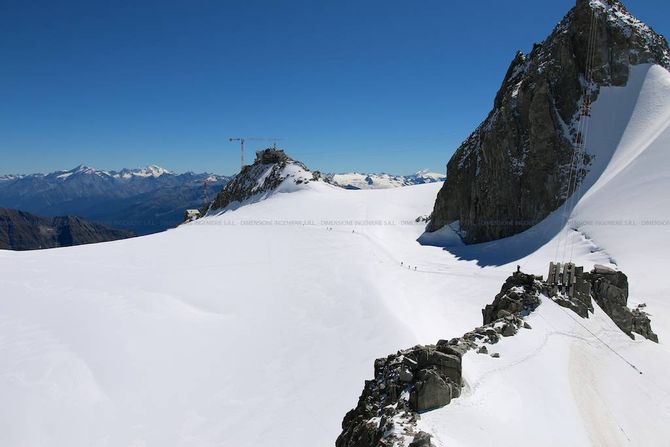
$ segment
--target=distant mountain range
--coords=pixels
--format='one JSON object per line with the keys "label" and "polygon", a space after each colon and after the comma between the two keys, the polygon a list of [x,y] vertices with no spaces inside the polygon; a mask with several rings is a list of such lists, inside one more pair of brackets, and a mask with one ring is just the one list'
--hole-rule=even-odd
{"label": "distant mountain range", "polygon": [[[81,165],[72,169],[58,171],[46,174],[0,175],[0,207],[15,209],[43,216],[76,216],[115,228],[129,230],[138,235],[144,235],[162,231],[174,227],[183,221],[184,211],[189,208],[200,208],[215,197],[233,177],[206,173],[175,173],[155,165],[137,169],[123,169],[119,171],[107,171]],[[346,189],[381,189],[444,181],[445,175],[421,171],[415,174],[405,175],[350,173],[325,175],[323,180]],[[205,181],[207,185],[207,197],[205,197]]]}
{"label": "distant mountain range", "polygon": [[408,175],[395,175],[383,173],[373,174],[357,173],[331,174],[327,174],[324,179],[330,183],[348,189],[384,189],[421,184],[439,182],[443,182],[447,179],[445,175],[431,172],[427,170],[423,170],[414,174]]}
{"label": "distant mountain range", "polygon": [[113,229],[101,224],[93,223],[74,216],[66,216],[45,218],[24,212],[0,207],[0,249],[19,250],[29,250],[61,247],[118,240],[133,237],[134,233],[124,230]]}
{"label": "distant mountain range", "polygon": [[205,181],[210,200],[229,181],[229,177],[206,173],[189,173],[177,174],[155,165],[137,169],[125,169],[118,171],[105,171],[82,165],[75,168],[46,174],[12,175],[0,176],[0,207],[12,208],[45,216],[75,215],[116,228],[130,230],[139,235],[154,233],[176,226],[182,221],[185,208],[200,208],[205,202]]}

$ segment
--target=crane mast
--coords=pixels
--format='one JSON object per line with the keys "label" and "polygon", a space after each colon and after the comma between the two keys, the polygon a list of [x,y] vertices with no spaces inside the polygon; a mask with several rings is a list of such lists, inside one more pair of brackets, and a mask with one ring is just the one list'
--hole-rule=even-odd
{"label": "crane mast", "polygon": [[276,148],[276,141],[282,140],[279,138],[271,138],[249,137],[238,137],[232,138],[228,138],[230,142],[240,141],[240,156],[241,170],[244,166],[244,147],[246,141],[273,141],[273,148]]}

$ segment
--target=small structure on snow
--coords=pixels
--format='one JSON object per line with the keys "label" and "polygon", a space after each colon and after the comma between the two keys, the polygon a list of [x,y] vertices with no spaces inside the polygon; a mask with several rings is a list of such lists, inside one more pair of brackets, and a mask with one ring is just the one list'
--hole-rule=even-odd
{"label": "small structure on snow", "polygon": [[189,222],[200,218],[201,214],[200,210],[196,209],[188,209],[185,211],[184,220],[185,222]]}

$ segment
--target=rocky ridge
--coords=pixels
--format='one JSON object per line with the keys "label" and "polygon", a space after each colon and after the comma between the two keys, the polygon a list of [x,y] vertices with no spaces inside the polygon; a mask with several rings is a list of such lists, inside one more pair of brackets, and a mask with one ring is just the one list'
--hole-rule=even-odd
{"label": "rocky ridge", "polygon": [[[648,315],[639,307],[631,311],[626,306],[628,294],[628,282],[625,274],[602,266],[596,266],[587,274],[580,267],[578,281],[583,285],[578,294],[584,293],[588,298],[581,296],[577,299],[558,292],[540,276],[525,274],[519,270],[507,279],[493,301],[482,309],[483,325],[457,338],[439,341],[434,345],[419,345],[376,360],[374,364],[374,379],[366,381],[356,407],[348,412],[342,421],[342,431],[336,442],[336,447],[432,447],[431,435],[417,429],[417,423],[422,413],[448,405],[451,400],[460,396],[464,385],[462,377],[462,357],[470,351],[495,358],[500,356],[492,347],[503,338],[512,337],[522,329],[533,329],[524,319],[540,306],[543,298],[547,298],[585,318],[593,311],[591,296],[622,331],[632,337],[633,331],[657,343],[659,339],[652,332]],[[581,310],[586,305],[586,314]]]}
{"label": "rocky ridge", "polygon": [[597,265],[589,272],[585,272],[577,268],[576,287],[581,290],[573,296],[569,296],[564,293],[558,292],[547,288],[546,294],[559,305],[570,309],[583,318],[588,318],[590,313],[594,312],[593,301],[601,308],[624,333],[633,338],[635,333],[654,342],[658,343],[658,336],[652,331],[649,315],[643,310],[647,307],[643,305],[633,309],[628,308],[629,287],[628,278],[624,273],[605,266]]}
{"label": "rocky ridge", "polygon": [[[342,432],[336,442],[336,447],[431,447],[430,435],[415,428],[421,413],[448,405],[452,399],[459,397],[463,386],[462,375],[462,356],[469,351],[475,351],[480,354],[489,354],[488,345],[495,345],[501,338],[514,336],[521,328],[531,329],[522,318],[540,305],[543,286],[540,280],[532,275],[516,272],[505,283],[492,304],[483,310],[485,324],[458,338],[438,341],[435,345],[417,346],[374,361],[374,379],[366,382],[356,407],[347,413],[342,423]],[[500,357],[496,352],[490,354],[494,358]]]}
{"label": "rocky ridge", "polygon": [[[447,180],[436,200],[428,231],[434,231],[458,221],[462,238],[468,243],[486,242],[516,234],[534,225],[560,206],[574,191],[578,183],[567,180],[584,177],[592,160],[585,154],[573,161],[576,146],[583,137],[578,131],[583,104],[590,104],[597,98],[600,87],[627,85],[630,66],[648,63],[670,68],[670,52],[666,39],[632,16],[619,0],[578,0],[545,41],[535,45],[529,54],[517,52],[506,74],[491,111],[485,120],[459,147],[447,165]],[[588,55],[592,18],[595,18],[592,59]]]}
{"label": "rocky ridge", "polygon": [[221,190],[213,201],[204,212],[212,212],[222,210],[232,205],[248,201],[259,200],[274,192],[288,191],[313,181],[320,181],[322,175],[317,171],[312,172],[302,163],[287,156],[283,150],[274,148],[270,148],[257,152],[254,164],[244,166],[240,172]]}
{"label": "rocky ridge", "polygon": [[133,237],[133,232],[110,228],[104,225],[87,221],[75,216],[64,216],[48,218],[41,217],[28,213],[16,210],[0,208],[0,249],[19,250],[28,250],[52,248],[111,241]]}

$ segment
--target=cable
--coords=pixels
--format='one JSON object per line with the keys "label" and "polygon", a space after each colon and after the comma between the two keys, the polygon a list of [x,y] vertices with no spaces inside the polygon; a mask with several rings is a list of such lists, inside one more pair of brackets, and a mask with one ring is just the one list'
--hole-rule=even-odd
{"label": "cable", "polygon": [[[592,8],[590,26],[587,41],[587,49],[585,61],[584,84],[584,91],[579,112],[580,118],[577,127],[577,139],[572,156],[570,166],[566,192],[567,196],[563,204],[563,210],[564,226],[568,223],[569,217],[568,213],[571,213],[578,200],[578,193],[581,189],[582,182],[580,182],[578,167],[581,159],[582,165],[586,151],[586,141],[590,126],[590,104],[589,95],[592,89],[592,71],[595,64],[595,58],[596,50],[595,39],[597,35],[597,16],[594,9]],[[566,261],[568,245],[571,245],[571,261],[574,250],[575,242],[570,243],[569,239],[570,235],[565,233],[563,227],[559,233],[556,249],[556,259],[559,259],[559,252],[561,252],[561,260]]]}
{"label": "cable", "polygon": [[[587,41],[587,49],[585,61],[585,83],[583,97],[580,105],[579,114],[579,120],[576,131],[578,140],[574,147],[569,168],[566,195],[563,205],[562,218],[564,222],[564,227],[568,220],[568,205],[571,204],[573,195],[573,176],[576,179],[575,165],[577,154],[581,152],[581,146],[583,142],[582,133],[583,133],[586,119],[581,108],[588,94],[589,82],[590,61],[594,38],[594,22],[595,12],[592,8],[591,15],[591,21]],[[558,260],[561,249],[563,245],[563,258],[568,241],[564,233],[563,228],[560,229],[558,237],[555,259]]]}
{"label": "cable", "polygon": [[[584,119],[585,125],[583,129],[582,141],[582,145],[579,157],[578,163],[583,166],[587,151],[587,145],[591,124],[590,110],[591,104],[589,97],[593,90],[593,69],[595,65],[596,46],[595,41],[597,34],[597,16],[592,9],[592,18],[590,38],[591,44],[589,59],[586,73],[587,89],[585,94],[588,107],[587,109],[585,103]],[[570,206],[574,208],[578,204],[581,197],[581,192],[583,188],[583,178],[579,182],[577,172],[576,174],[573,198]],[[577,242],[573,242],[571,245],[569,262],[572,262],[575,246]]]}
{"label": "cable", "polygon": [[629,361],[603,340],[597,335],[589,329],[578,320],[567,310],[561,306],[556,303],[560,309],[574,321],[591,335],[599,341],[617,356],[632,368],[640,374],[643,374],[633,363]]}
{"label": "cable", "polygon": [[[584,161],[587,154],[587,142],[589,137],[591,125],[590,108],[591,104],[589,101],[589,107],[588,114],[586,117],[586,126],[583,138],[583,146],[581,156],[581,162],[584,166]],[[591,57],[591,65],[589,70],[587,79],[589,83],[590,91],[593,87],[593,69],[595,62],[596,46],[594,41]],[[583,180],[576,186],[575,201],[575,206],[580,200],[583,188]],[[572,243],[571,247],[569,260],[572,262],[576,243]],[[595,42],[596,32],[597,18],[594,11],[594,23],[593,27],[594,29],[593,38]]]}

